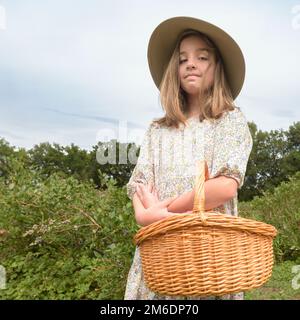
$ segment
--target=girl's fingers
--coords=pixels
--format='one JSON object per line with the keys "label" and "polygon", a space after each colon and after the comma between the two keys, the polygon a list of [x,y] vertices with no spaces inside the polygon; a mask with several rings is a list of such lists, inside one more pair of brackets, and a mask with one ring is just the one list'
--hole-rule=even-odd
{"label": "girl's fingers", "polygon": [[144,184],[140,184],[139,186],[141,194],[144,195],[145,195],[147,194],[147,190],[149,192],[147,184],[146,187]]}
{"label": "girl's fingers", "polygon": [[152,193],[152,183],[151,182],[147,184],[146,185],[145,187],[148,192]]}
{"label": "girl's fingers", "polygon": [[154,197],[158,198],[158,194],[156,188],[154,187],[153,186],[152,193]]}
{"label": "girl's fingers", "polygon": [[136,191],[139,197],[141,197],[141,192],[140,185],[137,185]]}
{"label": "girl's fingers", "polygon": [[153,195],[158,197],[158,194],[156,189],[153,183],[150,183],[145,185],[141,183],[137,183],[137,190],[141,191],[140,192],[140,194],[147,194],[147,192],[151,193]]}
{"label": "girl's fingers", "polygon": [[142,184],[138,184],[138,188],[141,193],[145,192],[144,191],[144,185]]}
{"label": "girl's fingers", "polygon": [[141,193],[145,193],[148,192],[146,191],[151,192],[150,190],[150,186],[148,185],[149,184],[145,185],[141,183],[139,185]]}
{"label": "girl's fingers", "polygon": [[151,183],[150,188],[150,192],[152,193],[154,189],[154,185],[155,184]]}

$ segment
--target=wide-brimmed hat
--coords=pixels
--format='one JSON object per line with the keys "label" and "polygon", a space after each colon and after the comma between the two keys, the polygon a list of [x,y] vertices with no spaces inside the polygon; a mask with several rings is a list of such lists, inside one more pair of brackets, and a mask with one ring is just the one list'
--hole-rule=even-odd
{"label": "wide-brimmed hat", "polygon": [[230,35],[218,27],[210,23],[196,18],[180,16],[167,19],[158,25],[153,32],[150,38],[148,46],[148,63],[152,77],[157,87],[159,88],[164,72],[169,62],[178,40],[179,35],[184,31],[188,29],[192,29],[205,34],[215,45],[218,49],[222,59],[227,80],[230,87],[233,98],[234,100],[238,95],[244,82],[245,74],[245,62],[243,54],[240,48]]}

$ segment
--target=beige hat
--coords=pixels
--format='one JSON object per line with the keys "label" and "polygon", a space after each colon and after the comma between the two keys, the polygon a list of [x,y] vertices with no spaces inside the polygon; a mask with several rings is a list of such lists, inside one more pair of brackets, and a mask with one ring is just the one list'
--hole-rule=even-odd
{"label": "beige hat", "polygon": [[238,96],[243,84],[245,76],[245,63],[242,51],[236,42],[224,31],[215,25],[199,19],[190,17],[180,17],[171,18],[164,21],[157,26],[151,35],[148,46],[148,63],[152,77],[157,87],[159,87],[164,71],[167,66],[173,52],[175,48],[178,37],[185,29],[193,29],[201,32],[207,35],[217,47],[221,55],[223,62],[226,76],[234,99]]}

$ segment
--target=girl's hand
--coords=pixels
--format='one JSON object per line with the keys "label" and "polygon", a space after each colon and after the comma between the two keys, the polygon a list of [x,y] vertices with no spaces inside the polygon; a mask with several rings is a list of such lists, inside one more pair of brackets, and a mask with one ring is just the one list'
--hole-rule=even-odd
{"label": "girl's hand", "polygon": [[[180,213],[176,213],[168,211],[167,206],[178,197],[176,195],[175,197],[171,197],[164,200],[158,202],[144,211],[143,226],[149,225],[150,224],[154,222],[156,222],[171,216],[180,215]],[[187,212],[191,214],[192,211]]]}
{"label": "girl's hand", "polygon": [[145,208],[146,209],[147,209],[153,206],[159,202],[158,194],[157,191],[152,183],[145,185],[141,183],[137,183],[137,187],[136,191],[139,198]]}

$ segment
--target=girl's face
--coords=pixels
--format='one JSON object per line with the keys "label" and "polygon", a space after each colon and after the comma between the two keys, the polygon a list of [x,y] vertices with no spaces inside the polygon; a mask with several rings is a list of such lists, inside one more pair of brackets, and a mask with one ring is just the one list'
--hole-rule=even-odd
{"label": "girl's face", "polygon": [[192,95],[198,94],[200,89],[205,89],[209,87],[213,84],[214,76],[215,69],[216,65],[213,53],[209,49],[205,42],[199,37],[192,35],[182,40],[180,45],[179,60],[179,73],[180,83],[181,87],[187,94]]}

